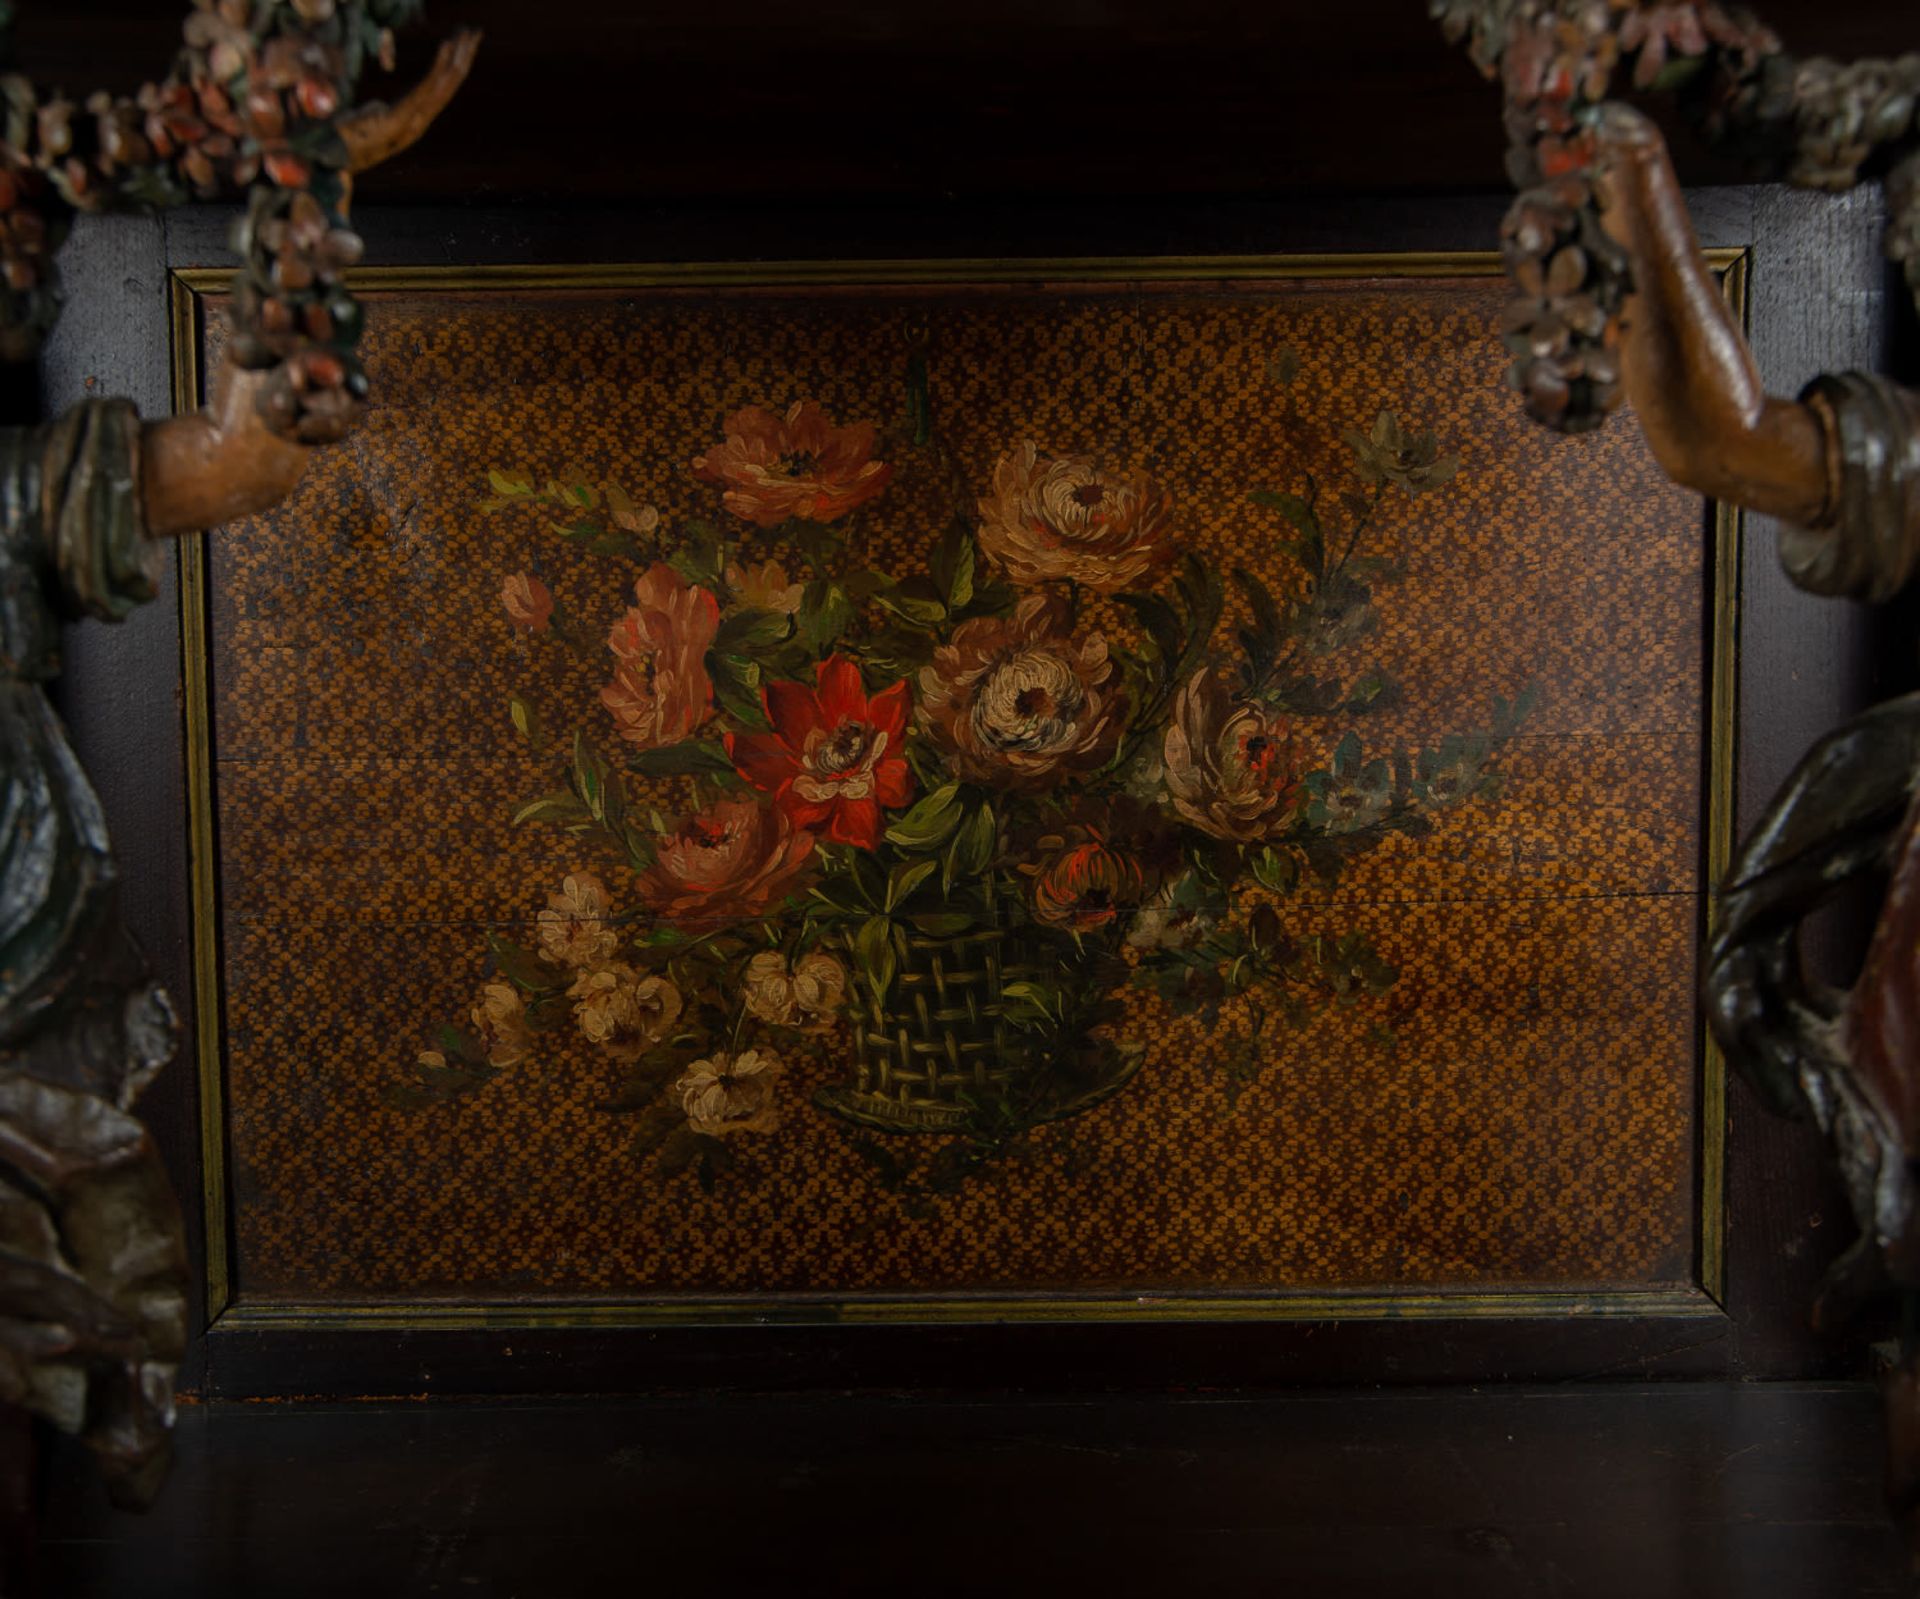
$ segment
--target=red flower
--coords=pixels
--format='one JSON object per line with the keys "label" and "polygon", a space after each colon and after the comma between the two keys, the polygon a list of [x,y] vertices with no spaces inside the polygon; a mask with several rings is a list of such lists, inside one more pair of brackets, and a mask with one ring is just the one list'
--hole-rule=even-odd
{"label": "red flower", "polygon": [[607,644],[616,661],[613,680],[601,690],[601,697],[621,737],[645,750],[675,743],[691,735],[710,715],[714,691],[704,661],[719,626],[720,608],[712,592],[686,583],[664,563],[656,563],[634,583],[635,602],[611,628]]}
{"label": "red flower", "polygon": [[794,831],[779,811],[749,799],[716,800],[707,809],[678,822],[658,838],[655,862],[638,878],[638,888],[646,903],[663,919],[681,927],[710,926],[765,913],[796,888],[809,863],[815,841],[810,833]]}
{"label": "red flower", "polygon": [[1043,924],[1076,932],[1091,932],[1112,922],[1123,908],[1136,908],[1146,896],[1146,883],[1140,866],[1097,840],[1077,844],[1052,858],[1036,871],[1033,890],[1035,919]]}
{"label": "red flower", "polygon": [[856,664],[836,654],[817,666],[815,689],[786,679],[766,683],[761,699],[773,731],[767,734],[727,734],[726,747],[740,774],[757,787],[774,795],[776,805],[798,828],[824,832],[829,840],[871,849],[878,845],[884,828],[882,808],[903,806],[911,795],[911,783],[902,743],[908,712],[908,684],[902,679],[869,700]]}
{"label": "red flower", "polygon": [[836,520],[878,494],[892,478],[892,467],[872,458],[877,429],[871,421],[836,426],[817,401],[798,401],[781,417],[759,406],[749,406],[725,418],[726,441],[693,459],[693,470],[704,480],[726,485],[723,502],[729,511],[764,528],[775,528],[791,518],[825,523]]}

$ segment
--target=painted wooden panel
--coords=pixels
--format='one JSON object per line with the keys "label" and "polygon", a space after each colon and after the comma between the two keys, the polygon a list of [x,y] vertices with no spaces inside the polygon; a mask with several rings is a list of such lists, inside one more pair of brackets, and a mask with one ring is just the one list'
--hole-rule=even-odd
{"label": "painted wooden panel", "polygon": [[644,274],[600,288],[517,274],[463,285],[413,279],[372,294],[366,353],[381,405],[278,514],[226,532],[208,564],[217,953],[236,1287],[242,1304],[631,1303],[694,1316],[817,1306],[1049,1313],[1132,1304],[1307,1314],[1346,1293],[1377,1307],[1696,1294],[1718,1195],[1699,1159],[1704,1088],[1692,986],[1708,828],[1713,560],[1699,502],[1667,486],[1629,427],[1563,442],[1528,428],[1500,384],[1497,279],[1381,262],[1008,271]]}

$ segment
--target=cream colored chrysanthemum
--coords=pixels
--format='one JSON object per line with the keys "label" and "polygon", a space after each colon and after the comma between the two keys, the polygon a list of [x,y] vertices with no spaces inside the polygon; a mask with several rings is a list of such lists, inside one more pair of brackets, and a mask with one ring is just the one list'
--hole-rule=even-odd
{"label": "cream colored chrysanthemum", "polygon": [[509,982],[496,979],[485,984],[469,1014],[489,1064],[502,1069],[518,1065],[530,1055],[532,1047],[531,1033],[526,1018],[524,1001],[518,989]]}
{"label": "cream colored chrysanthemum", "polygon": [[670,981],[658,976],[641,974],[625,963],[611,963],[580,974],[567,992],[574,1001],[574,1014],[582,1035],[616,1060],[630,1064],[663,1038],[683,1009],[682,995]]}
{"label": "cream colored chrysanthemum", "polygon": [[597,876],[586,872],[569,873],[558,892],[549,897],[548,907],[538,915],[538,937],[541,953],[548,962],[577,971],[608,961],[618,951],[618,934],[608,921],[610,902],[607,888]]}
{"label": "cream colored chrysanthemum", "polygon": [[847,971],[837,959],[820,951],[804,955],[790,966],[782,953],[770,950],[756,955],[749,961],[744,978],[744,994],[747,1011],[757,1019],[773,1025],[823,1032],[832,1026],[847,989]]}
{"label": "cream colored chrysanthemum", "polygon": [[693,1061],[673,1089],[680,1097],[692,1131],[712,1137],[739,1132],[772,1132],[779,1122],[774,1097],[775,1084],[785,1067],[772,1051],[757,1047],[731,1055],[723,1052]]}

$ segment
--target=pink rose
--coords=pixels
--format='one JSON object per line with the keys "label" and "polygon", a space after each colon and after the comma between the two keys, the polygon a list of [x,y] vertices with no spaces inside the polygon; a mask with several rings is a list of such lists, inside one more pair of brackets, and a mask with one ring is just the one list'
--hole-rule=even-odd
{"label": "pink rose", "polygon": [[607,644],[616,661],[614,678],[600,693],[621,737],[643,749],[667,746],[686,738],[712,714],[713,688],[704,660],[718,630],[721,607],[710,591],[690,585],[663,563],[656,563],[635,583],[635,603],[612,627]]}
{"label": "pink rose", "polygon": [[725,485],[723,502],[728,510],[764,529],[776,528],[791,518],[829,524],[880,494],[892,478],[892,467],[872,458],[879,430],[871,420],[837,426],[817,401],[797,401],[782,416],[752,404],[725,418],[725,441],[693,459],[694,472],[705,481]]}

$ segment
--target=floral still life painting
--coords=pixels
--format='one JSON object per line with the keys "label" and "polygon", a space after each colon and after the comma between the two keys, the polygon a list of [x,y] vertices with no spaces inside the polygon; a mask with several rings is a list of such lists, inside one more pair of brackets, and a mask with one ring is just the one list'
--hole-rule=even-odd
{"label": "floral still life painting", "polygon": [[[724,416],[712,446],[685,463],[633,462],[637,481],[680,469],[712,491],[703,515],[671,520],[621,482],[519,461],[490,470],[479,511],[596,557],[595,581],[559,594],[536,562],[501,573],[499,626],[575,657],[601,680],[590,700],[556,705],[515,693],[510,718],[556,780],[516,809],[515,823],[568,834],[571,853],[525,944],[495,930],[471,1009],[419,1053],[408,1102],[513,1090],[514,1078],[583,1055],[605,1082],[604,1110],[630,1120],[633,1157],[707,1186],[752,1166],[751,1144],[794,1115],[832,1118],[867,1152],[877,1181],[934,1192],[950,1188],[1040,1126],[1084,1115],[1157,1065],[1130,1024],[1144,1006],[1172,1007],[1280,1052],[1325,1007],[1363,1005],[1391,990],[1397,974],[1361,931],[1303,931],[1288,901],[1391,837],[1427,839],[1454,809],[1498,790],[1497,754],[1528,714],[1528,688],[1494,699],[1481,722],[1417,747],[1369,735],[1370,718],[1401,703],[1403,688],[1367,655],[1419,517],[1381,529],[1383,504],[1447,492],[1461,464],[1433,433],[1397,415],[1309,419],[1344,434],[1346,474],[1324,485],[1282,458],[1241,499],[1267,559],[1220,572],[1185,539],[1179,498],[1137,463],[1101,458],[1075,438],[1009,439],[991,463],[969,463],[946,445],[925,359],[907,354],[893,416],[837,419],[812,397],[772,396]],[[886,568],[864,559],[860,519],[917,486],[925,539]],[[789,1081],[802,1056],[829,1068],[807,1104]],[[936,1150],[887,1147],[897,1134],[942,1135]]]}
{"label": "floral still life painting", "polygon": [[[1694,950],[1706,908],[1711,594],[1696,502],[1670,486],[1631,428],[1552,441],[1501,390],[1499,262],[1407,272],[1386,256],[1355,265],[1222,258],[1141,280],[1137,263],[730,264],[371,277],[363,352],[383,401],[349,443],[321,455],[284,509],[224,531],[205,562],[207,796],[200,1068],[226,1201],[208,1209],[235,1308],[278,1316],[603,1315],[644,1320],[950,1315],[1305,1315],[1311,1303],[1620,1294],[1693,1297],[1710,1196]],[[220,356],[209,303],[203,367]]]}

